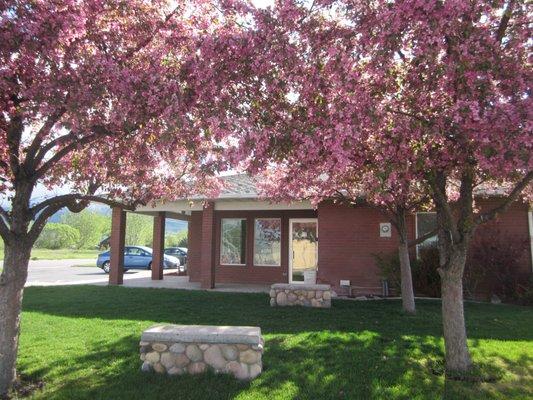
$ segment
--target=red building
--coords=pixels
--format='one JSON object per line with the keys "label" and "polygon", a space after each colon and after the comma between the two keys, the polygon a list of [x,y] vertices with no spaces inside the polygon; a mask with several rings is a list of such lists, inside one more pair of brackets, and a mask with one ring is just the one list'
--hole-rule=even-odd
{"label": "red building", "polygon": [[[398,236],[385,215],[374,208],[363,205],[353,207],[324,202],[315,209],[310,203],[305,201],[288,204],[272,203],[259,198],[253,181],[246,175],[225,176],[226,188],[217,199],[199,198],[162,203],[154,207],[143,207],[139,212],[155,215],[154,234],[154,255],[163,245],[161,224],[165,217],[183,219],[189,221],[188,240],[188,274],[191,282],[200,282],[203,288],[212,288],[218,283],[248,283],[261,284],[301,282],[328,283],[338,294],[347,293],[350,287],[358,293],[382,294],[382,282],[375,255],[397,252]],[[530,241],[526,254],[519,262],[521,275],[528,276],[532,270],[532,240],[533,222],[531,212],[526,204],[516,203],[495,222],[501,233]],[[435,213],[422,212],[410,215],[408,223],[409,236],[413,239],[432,230],[435,225]],[[476,202],[482,208],[498,201],[497,192],[486,191]],[[118,211],[114,225],[115,230],[121,227]],[[153,270],[153,279],[161,279],[161,271]],[[114,235],[119,240],[119,232]]]}

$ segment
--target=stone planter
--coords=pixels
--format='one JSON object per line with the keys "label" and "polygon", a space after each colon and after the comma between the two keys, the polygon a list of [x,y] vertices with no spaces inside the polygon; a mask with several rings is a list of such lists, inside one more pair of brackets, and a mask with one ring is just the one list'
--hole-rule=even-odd
{"label": "stone planter", "polygon": [[174,375],[204,373],[208,368],[218,373],[228,373],[240,380],[249,380],[258,376],[262,371],[262,357],[264,341],[261,336],[260,327],[179,325],[156,325],[143,332],[140,344],[140,357],[143,362],[141,369],[145,371],[152,371]]}
{"label": "stone planter", "polygon": [[294,306],[298,305],[308,307],[327,308],[331,307],[331,286],[323,284],[283,284],[280,283],[271,285],[270,296],[270,302],[271,306]]}

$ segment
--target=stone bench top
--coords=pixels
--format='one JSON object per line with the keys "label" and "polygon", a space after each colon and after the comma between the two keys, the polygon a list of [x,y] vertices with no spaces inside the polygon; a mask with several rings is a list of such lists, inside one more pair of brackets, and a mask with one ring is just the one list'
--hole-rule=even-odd
{"label": "stone bench top", "polygon": [[271,289],[280,290],[309,290],[309,291],[313,290],[317,291],[318,290],[322,291],[331,290],[331,286],[328,284],[300,284],[276,283],[271,286]]}
{"label": "stone bench top", "polygon": [[141,340],[151,342],[157,341],[166,342],[195,343],[210,343],[233,344],[246,344],[257,345],[261,343],[261,331],[259,327],[239,326],[217,326],[195,325],[155,325],[146,330],[142,333]]}

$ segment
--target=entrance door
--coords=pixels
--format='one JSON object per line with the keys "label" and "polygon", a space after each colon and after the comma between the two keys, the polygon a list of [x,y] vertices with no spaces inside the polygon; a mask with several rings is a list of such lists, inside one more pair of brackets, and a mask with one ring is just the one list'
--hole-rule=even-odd
{"label": "entrance door", "polygon": [[318,256],[318,242],[317,219],[290,219],[289,223],[290,227],[289,234],[289,283],[316,283],[316,276]]}

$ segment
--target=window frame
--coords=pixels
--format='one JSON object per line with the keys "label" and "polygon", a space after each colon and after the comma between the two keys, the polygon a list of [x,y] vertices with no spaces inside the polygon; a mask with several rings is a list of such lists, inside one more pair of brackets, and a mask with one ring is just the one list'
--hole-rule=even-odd
{"label": "window frame", "polygon": [[[418,239],[419,237],[418,227],[419,223],[418,222],[418,218],[420,214],[432,214],[436,215],[436,211],[424,211],[420,212],[416,212],[415,215],[415,239]],[[420,257],[420,247],[424,242],[416,244],[416,258],[419,259]],[[435,236],[435,241],[439,241],[436,233]],[[429,237],[426,241],[430,239]]]}
{"label": "window frame", "polygon": [[[249,231],[248,223],[248,219],[245,217],[220,217],[220,228],[218,260],[220,266],[238,267],[242,267],[247,266],[248,253],[247,249],[248,243],[247,244],[248,238],[248,229]],[[245,221],[246,233],[242,236],[244,239],[243,247],[244,245],[244,263],[222,263],[223,243],[223,220],[234,220]]]}
{"label": "window frame", "polygon": [[[281,267],[282,261],[282,240],[283,222],[281,217],[253,217],[253,235],[252,258],[252,265],[255,267],[272,267],[276,268]],[[279,222],[280,242],[279,240],[280,245],[279,254],[279,264],[255,264],[256,236],[256,226],[257,228],[256,221],[258,220],[278,220]]]}

